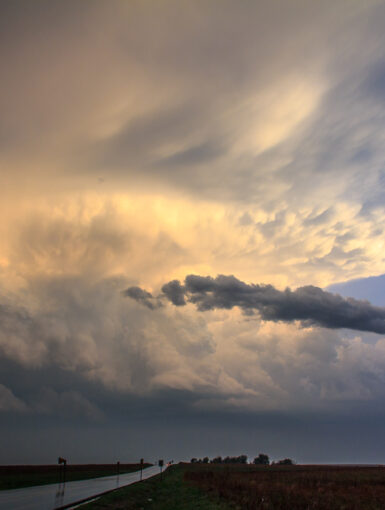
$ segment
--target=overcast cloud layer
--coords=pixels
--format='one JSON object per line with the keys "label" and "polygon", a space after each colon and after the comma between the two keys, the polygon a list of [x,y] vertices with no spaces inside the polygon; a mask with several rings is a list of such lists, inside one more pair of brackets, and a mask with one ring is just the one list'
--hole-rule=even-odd
{"label": "overcast cloud layer", "polygon": [[[269,452],[311,462],[320,460],[381,462],[379,430],[383,430],[385,346],[382,278],[367,279],[385,273],[385,198],[384,194],[385,130],[385,3],[379,0],[288,1],[177,0],[67,0],[3,0],[0,5],[0,58],[2,74],[0,98],[0,412],[0,462],[51,462],[60,454],[74,461],[136,460],[145,454],[166,457]],[[365,449],[355,457],[357,438],[368,437]],[[125,444],[128,429],[133,440],[120,456],[119,444]],[[37,446],[42,438],[48,442],[45,453]],[[328,458],[327,439],[335,442]]]}

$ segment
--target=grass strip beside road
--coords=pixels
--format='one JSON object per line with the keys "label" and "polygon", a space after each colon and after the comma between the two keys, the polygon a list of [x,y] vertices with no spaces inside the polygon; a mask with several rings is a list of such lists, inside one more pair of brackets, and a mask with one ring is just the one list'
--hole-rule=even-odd
{"label": "grass strip beside road", "polygon": [[124,487],[104,496],[97,500],[81,507],[84,510],[230,510],[232,507],[210,496],[199,488],[190,486],[183,480],[184,470],[183,466],[179,465],[175,465],[170,467],[163,475],[162,480],[160,475],[155,476],[147,480]]}

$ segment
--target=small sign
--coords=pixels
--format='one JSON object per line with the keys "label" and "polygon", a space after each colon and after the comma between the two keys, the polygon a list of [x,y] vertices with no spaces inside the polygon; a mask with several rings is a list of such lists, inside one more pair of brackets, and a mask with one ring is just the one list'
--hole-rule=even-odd
{"label": "small sign", "polygon": [[163,459],[159,460],[158,463],[159,467],[163,467],[164,466],[164,462]]}

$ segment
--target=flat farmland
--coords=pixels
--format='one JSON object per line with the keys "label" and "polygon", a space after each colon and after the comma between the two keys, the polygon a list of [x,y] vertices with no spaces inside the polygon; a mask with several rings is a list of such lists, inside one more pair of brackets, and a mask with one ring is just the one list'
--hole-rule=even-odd
{"label": "flat farmland", "polygon": [[184,469],[184,478],[185,482],[227,502],[239,510],[385,510],[385,467],[339,466],[275,466],[258,467],[246,465],[185,464]]}
{"label": "flat farmland", "polygon": [[[11,465],[9,466],[0,466],[0,490],[12,489],[60,482],[60,471],[58,465]],[[113,475],[117,475],[117,464],[81,464],[79,465],[67,465],[66,470],[66,481],[70,481],[81,480]],[[140,464],[120,464],[119,471],[121,474],[136,471],[140,469]],[[147,467],[151,464],[144,464],[143,467]]]}

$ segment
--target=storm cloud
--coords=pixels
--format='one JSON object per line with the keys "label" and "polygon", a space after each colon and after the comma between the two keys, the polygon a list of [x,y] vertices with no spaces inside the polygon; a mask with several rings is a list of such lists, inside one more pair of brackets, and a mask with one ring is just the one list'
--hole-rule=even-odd
{"label": "storm cloud", "polygon": [[122,294],[133,299],[141,303],[148,308],[152,310],[161,306],[162,306],[161,302],[154,299],[151,293],[144,290],[136,286],[132,286],[125,290]]}
{"label": "storm cloud", "polygon": [[[385,333],[385,308],[373,306],[370,302],[351,298],[344,298],[337,294],[330,293],[311,285],[300,287],[293,291],[287,287],[283,292],[270,285],[247,284],[233,276],[219,275],[215,278],[209,276],[187,275],[183,285],[177,280],[173,280],[162,286],[162,293],[157,299],[165,296],[174,306],[183,306],[189,303],[195,304],[199,311],[205,311],[217,309],[231,309],[238,306],[246,315],[252,315],[257,311],[262,320],[276,322],[280,321],[287,322],[299,321],[306,325],[315,325],[332,329],[344,328],[381,334]],[[148,301],[153,295],[137,287],[129,287],[124,294],[142,303],[147,307],[154,308],[153,302]]]}
{"label": "storm cloud", "polygon": [[256,0],[248,3],[229,0],[194,1],[52,0],[0,1],[0,59],[4,68],[0,101],[0,214],[6,221],[0,222],[0,454],[1,463],[53,462],[59,453],[73,462],[135,461],[248,452],[255,456],[255,444],[272,455],[292,457],[299,461],[382,462],[385,390],[385,334],[385,298],[383,279],[367,279],[385,273],[385,117],[384,2]]}

